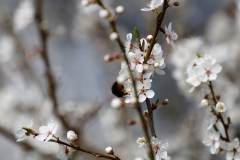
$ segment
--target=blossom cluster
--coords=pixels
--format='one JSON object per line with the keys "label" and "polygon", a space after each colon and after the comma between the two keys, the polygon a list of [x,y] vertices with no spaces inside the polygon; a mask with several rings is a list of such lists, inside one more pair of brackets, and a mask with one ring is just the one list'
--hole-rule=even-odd
{"label": "blossom cluster", "polygon": [[[149,59],[144,63],[145,58],[146,60],[146,54],[148,51],[148,46],[149,48],[151,38],[144,39],[144,38],[140,40],[140,41],[142,45],[142,49],[141,51],[138,47],[133,50],[133,45],[131,43],[132,35],[131,33],[127,34],[127,40],[125,43],[125,47],[126,55],[129,61],[130,69],[134,78],[135,83],[136,81],[136,86],[138,98],[138,102],[142,102],[146,100],[146,98],[153,98],[155,94],[153,90],[151,90],[151,85],[152,79],[150,78],[154,75],[154,70],[157,74],[162,75],[165,73],[162,69],[165,68],[166,65],[162,56],[163,52],[161,46],[157,43],[155,44],[153,48]],[[125,98],[126,96],[125,102],[127,103],[134,102],[135,100],[134,90],[132,81],[131,81],[127,63],[124,60],[121,64],[121,70],[120,70],[118,79],[120,79],[121,80],[117,82],[123,84],[125,91]],[[147,36],[150,37],[152,36]]]}
{"label": "blossom cluster", "polygon": [[216,80],[217,76],[217,74],[221,72],[222,68],[222,66],[218,64],[216,64],[216,59],[212,57],[209,53],[207,53],[203,56],[205,57],[202,57],[199,55],[193,59],[188,66],[187,71],[188,78],[187,78],[186,82],[192,85],[192,87],[189,92],[191,92],[198,86],[203,82],[212,81],[212,80]]}
{"label": "blossom cluster", "polygon": [[[166,150],[169,145],[167,141],[166,140],[162,141],[159,141],[157,138],[153,137],[152,137],[151,141],[151,145],[153,150],[155,154],[155,159],[157,160],[166,159],[168,158],[167,153],[167,151]],[[145,137],[139,137],[136,142],[137,142],[139,148],[144,147],[146,146],[148,142],[146,141]]]}
{"label": "blossom cluster", "polygon": [[208,147],[209,145],[211,154],[217,154],[221,152],[221,151],[225,151],[227,152],[226,156],[226,160],[240,160],[240,149],[239,140],[240,139],[236,138],[232,141],[231,142],[227,142],[221,139],[220,136],[220,132],[216,131],[212,129],[211,128],[208,132],[208,137],[204,138],[202,142]]}

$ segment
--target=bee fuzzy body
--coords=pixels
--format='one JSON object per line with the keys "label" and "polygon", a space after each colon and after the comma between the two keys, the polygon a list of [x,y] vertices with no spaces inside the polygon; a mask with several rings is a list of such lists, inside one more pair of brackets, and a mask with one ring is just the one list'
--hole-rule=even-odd
{"label": "bee fuzzy body", "polygon": [[111,89],[112,89],[112,93],[116,96],[119,97],[123,97],[128,93],[126,93],[123,85],[118,83],[116,82],[118,81],[114,82]]}

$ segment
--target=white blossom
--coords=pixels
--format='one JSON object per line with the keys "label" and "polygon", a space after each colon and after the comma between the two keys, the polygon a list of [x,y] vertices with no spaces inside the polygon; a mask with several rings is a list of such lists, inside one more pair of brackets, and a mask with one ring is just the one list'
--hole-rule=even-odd
{"label": "white blossom", "polygon": [[144,147],[147,143],[146,139],[143,137],[139,137],[136,142],[137,142],[139,148]]}
{"label": "white blossom", "polygon": [[152,136],[151,143],[152,147],[155,154],[155,156],[157,160],[162,160],[160,159],[165,158],[169,157],[167,156],[167,152],[166,150],[169,145],[167,141],[166,140],[162,141],[159,141],[157,138],[153,137]]}
{"label": "white blossom", "polygon": [[56,132],[58,127],[58,125],[54,124],[53,120],[49,120],[47,126],[41,126],[39,129],[39,135],[34,138],[38,139],[40,141],[49,141]]}
{"label": "white blossom", "polygon": [[150,90],[151,86],[151,83],[149,79],[147,80],[143,83],[139,82],[136,83],[136,85],[138,92],[138,101],[141,102],[145,101],[147,97],[148,98],[153,98],[155,94],[153,90]]}
{"label": "white blossom", "polygon": [[188,77],[186,81],[192,85],[193,86],[191,90],[188,92],[192,92],[194,89],[194,88],[200,85],[203,79],[203,75],[205,71],[204,70],[203,68],[196,66],[198,67],[194,67],[193,69],[188,72]]}
{"label": "white blossom", "polygon": [[152,0],[147,6],[150,8],[143,8],[140,10],[145,11],[154,11],[158,9],[158,7],[162,5],[163,4],[163,0]]}
{"label": "white blossom", "polygon": [[203,139],[202,143],[207,146],[210,146],[210,150],[211,154],[216,154],[218,149],[220,145],[220,140],[219,142],[220,138],[220,133],[213,130],[209,130],[208,133],[208,137],[204,139]]}
{"label": "white blossom", "polygon": [[226,159],[227,160],[240,160],[240,153],[239,140],[240,139],[236,138],[231,142],[223,142],[221,146],[223,149],[227,150]]}
{"label": "white blossom", "polygon": [[16,31],[19,31],[25,28],[26,27],[33,21],[34,17],[34,8],[33,4],[31,0],[25,0],[21,2],[20,3],[20,4],[18,8],[17,8],[15,13],[14,16],[13,21],[14,19],[14,27]]}
{"label": "white blossom", "polygon": [[217,76],[217,74],[221,72],[222,68],[219,64],[212,63],[214,62],[210,59],[206,59],[208,60],[204,60],[206,61],[200,65],[204,68],[202,69],[205,69],[205,73],[204,75],[203,82],[206,82],[207,80],[212,81],[212,80],[216,80]]}
{"label": "white blossom", "polygon": [[167,43],[171,45],[175,50],[177,50],[177,46],[175,45],[174,40],[177,40],[178,36],[172,29],[172,23],[170,23],[167,28],[165,25],[165,32]]}
{"label": "white blossom", "polygon": [[131,70],[136,70],[138,72],[142,72],[143,70],[143,63],[144,59],[143,54],[141,51],[137,51],[136,53],[130,52],[128,53],[129,63],[130,61]]}
{"label": "white blossom", "polygon": [[216,105],[216,111],[219,112],[225,112],[227,108],[226,107],[224,103],[222,102],[218,102]]}
{"label": "white blossom", "polygon": [[[21,128],[15,131],[15,135],[18,137],[17,142],[24,140],[28,135],[29,137],[29,133],[25,130]],[[23,124],[23,127],[31,129],[33,125],[33,120],[32,120],[27,124]]]}

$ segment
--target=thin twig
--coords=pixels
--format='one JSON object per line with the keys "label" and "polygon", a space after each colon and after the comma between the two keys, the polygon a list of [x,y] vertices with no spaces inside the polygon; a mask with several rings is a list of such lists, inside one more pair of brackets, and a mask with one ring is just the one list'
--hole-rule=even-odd
{"label": "thin twig", "polygon": [[[229,125],[225,123],[225,122],[221,114],[222,113],[218,113],[214,112],[215,116],[220,120],[224,128],[225,133],[226,137],[224,138],[221,134],[221,138],[226,141],[229,142],[230,142],[228,131],[229,127]],[[217,102],[215,94],[213,88],[212,82],[210,80],[209,83],[209,88],[210,88],[214,103],[215,107],[217,104]]]}
{"label": "thin twig", "polygon": [[69,129],[74,130],[76,133],[78,129],[77,127],[70,126],[68,122],[65,120],[64,116],[61,116],[58,111],[58,104],[57,97],[56,92],[57,94],[57,89],[55,81],[53,74],[51,70],[51,67],[48,55],[47,44],[48,34],[44,28],[42,27],[43,21],[44,20],[43,17],[42,8],[43,4],[41,3],[44,1],[40,0],[37,0],[36,3],[36,13],[35,18],[38,24],[39,31],[40,35],[40,39],[42,43],[42,51],[41,53],[43,61],[46,67],[46,76],[48,84],[48,93],[53,102],[53,105],[54,113],[59,119],[68,131]]}
{"label": "thin twig", "polygon": [[112,160],[121,160],[120,158],[115,155],[113,156],[115,157],[110,156],[95,152],[90,151],[79,147],[80,146],[75,146],[62,141],[58,138],[57,140],[51,139],[50,142],[54,142],[60,144],[65,145],[76,150],[90,154],[96,157],[109,159]]}
{"label": "thin twig", "polygon": [[148,97],[146,100],[146,102],[148,110],[149,125],[150,131],[151,131],[151,135],[156,138],[157,138],[154,125],[153,112],[151,105],[151,103]]}

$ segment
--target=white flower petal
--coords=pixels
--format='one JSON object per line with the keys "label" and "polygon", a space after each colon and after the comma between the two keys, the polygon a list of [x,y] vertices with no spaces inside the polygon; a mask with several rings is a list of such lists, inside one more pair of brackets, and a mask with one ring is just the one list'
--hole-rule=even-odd
{"label": "white flower petal", "polygon": [[153,90],[147,90],[146,93],[146,97],[149,98],[153,98],[155,94]]}
{"label": "white flower petal", "polygon": [[164,71],[159,68],[155,68],[155,72],[160,75],[164,75],[166,73]]}
{"label": "white flower petal", "polygon": [[138,98],[138,100],[140,103],[145,101],[146,100],[146,96],[144,94],[140,94]]}
{"label": "white flower petal", "polygon": [[232,156],[234,155],[233,152],[229,151],[230,152],[227,152],[226,156],[226,160],[231,160],[235,157]]}

